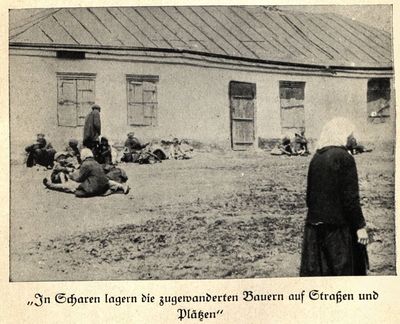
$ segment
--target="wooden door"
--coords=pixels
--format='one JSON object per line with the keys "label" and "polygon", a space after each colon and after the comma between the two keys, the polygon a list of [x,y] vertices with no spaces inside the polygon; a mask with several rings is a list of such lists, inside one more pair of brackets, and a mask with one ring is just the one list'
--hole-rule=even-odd
{"label": "wooden door", "polygon": [[231,144],[233,150],[247,150],[253,147],[255,139],[255,131],[254,127],[255,109],[256,85],[252,83],[248,83],[231,81],[229,85],[230,108],[231,124]]}

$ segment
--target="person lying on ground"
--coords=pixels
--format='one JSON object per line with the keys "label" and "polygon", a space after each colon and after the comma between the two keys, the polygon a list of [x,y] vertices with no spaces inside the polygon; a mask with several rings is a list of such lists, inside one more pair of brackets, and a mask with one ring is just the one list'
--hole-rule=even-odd
{"label": "person lying on ground", "polygon": [[159,162],[161,162],[167,158],[167,154],[164,150],[162,146],[161,146],[154,140],[154,141],[150,142],[146,147],[141,150],[138,157],[135,162],[141,164],[153,164]]}
{"label": "person lying on ground", "polygon": [[284,136],[280,142],[278,142],[276,146],[271,150],[270,154],[273,155],[283,155],[292,156],[293,154],[293,150],[292,150],[290,138],[288,136]]}
{"label": "person lying on ground", "polygon": [[193,152],[194,150],[192,146],[190,145],[188,140],[184,139],[182,139],[179,143],[180,150],[184,153],[186,159],[189,159],[193,157]]}
{"label": "person lying on ground", "polygon": [[346,147],[349,152],[353,155],[360,154],[366,152],[370,152],[373,150],[371,149],[367,149],[362,145],[358,143],[353,133],[348,136],[347,141]]}
{"label": "person lying on ground", "polygon": [[113,193],[121,192],[124,193],[128,193],[129,189],[117,182],[108,179],[102,167],[98,162],[94,160],[93,154],[90,149],[85,148],[81,150],[81,155],[82,163],[79,169],[69,176],[69,180],[64,183],[56,184],[52,183],[46,178],[43,179],[43,184],[49,189],[69,193],[73,193],[77,197],[89,197],[105,195],[109,190]]}
{"label": "person lying on ground", "polygon": [[65,152],[57,152],[55,155],[55,164],[53,168],[53,170],[50,177],[52,183],[64,183],[68,181],[69,179],[69,175],[75,171],[75,167],[73,163],[68,159],[69,155],[69,153]]}
{"label": "person lying on ground", "polygon": [[28,154],[26,165],[28,167],[32,167],[37,164],[45,167],[49,169],[53,168],[54,162],[54,156],[56,152],[51,143],[46,141],[44,134],[40,133],[41,134],[37,134],[37,138],[35,143],[30,145],[25,148],[25,150]]}

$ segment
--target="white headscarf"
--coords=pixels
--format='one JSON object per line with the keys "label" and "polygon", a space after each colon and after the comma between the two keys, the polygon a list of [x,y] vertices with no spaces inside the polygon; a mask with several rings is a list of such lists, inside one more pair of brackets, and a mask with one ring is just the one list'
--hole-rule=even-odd
{"label": "white headscarf", "polygon": [[355,130],[355,127],[353,123],[347,119],[343,117],[335,117],[325,124],[322,129],[321,133],[320,138],[317,144],[317,150],[327,146],[346,146],[348,136],[352,134]]}
{"label": "white headscarf", "polygon": [[86,159],[90,157],[93,157],[93,154],[91,150],[87,148],[83,148],[80,153],[82,162]]}

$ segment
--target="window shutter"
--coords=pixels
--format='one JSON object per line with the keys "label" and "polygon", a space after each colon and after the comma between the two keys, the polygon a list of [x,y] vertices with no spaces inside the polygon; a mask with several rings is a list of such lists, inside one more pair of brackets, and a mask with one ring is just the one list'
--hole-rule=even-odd
{"label": "window shutter", "polygon": [[61,126],[76,126],[77,117],[76,112],[76,80],[69,80],[59,79],[58,82],[58,124]]}
{"label": "window shutter", "polygon": [[91,106],[94,104],[94,80],[78,79],[77,82],[77,125],[83,127],[86,116],[90,111]]}
{"label": "window shutter", "polygon": [[304,96],[305,82],[280,81],[280,96],[281,118],[281,125],[282,129],[289,130],[299,131],[305,128]]}
{"label": "window shutter", "polygon": [[133,125],[143,125],[145,124],[144,117],[144,109],[142,104],[129,103],[129,116],[130,124]]}
{"label": "window shutter", "polygon": [[157,113],[157,85],[158,77],[150,76],[141,76],[127,75],[128,93],[128,124],[131,125],[145,126],[156,125]]}
{"label": "window shutter", "polygon": [[143,125],[144,121],[144,114],[142,102],[143,102],[143,98],[142,83],[135,81],[129,81],[128,86],[129,91],[128,92],[128,120],[130,125]]}

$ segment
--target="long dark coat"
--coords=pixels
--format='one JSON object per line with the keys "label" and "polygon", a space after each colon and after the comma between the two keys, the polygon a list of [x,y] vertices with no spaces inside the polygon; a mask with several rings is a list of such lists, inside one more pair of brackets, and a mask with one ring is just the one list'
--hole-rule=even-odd
{"label": "long dark coat", "polygon": [[365,222],[360,205],[358,179],[355,160],[344,147],[330,146],[317,151],[312,160],[308,171],[307,198],[308,211],[305,227],[300,276],[365,275],[368,265],[368,260],[366,248],[357,242],[356,230],[365,227]]}
{"label": "long dark coat", "polygon": [[326,224],[337,225],[348,225],[356,230],[365,226],[365,223],[360,204],[358,178],[356,166],[354,158],[347,151],[344,147],[329,146],[318,150],[311,161],[308,172],[307,191],[307,201],[308,213],[306,222],[313,224],[321,222]]}
{"label": "long dark coat", "polygon": [[85,121],[83,137],[83,142],[85,143],[89,143],[97,141],[99,136],[101,133],[101,125],[100,112],[96,109],[94,109],[86,116]]}
{"label": "long dark coat", "polygon": [[81,197],[87,197],[101,195],[105,193],[109,189],[108,179],[105,174],[102,166],[92,158],[86,158],[82,163],[79,170],[79,174],[77,176],[71,175],[72,180],[74,180],[80,183],[75,193],[76,196]]}

